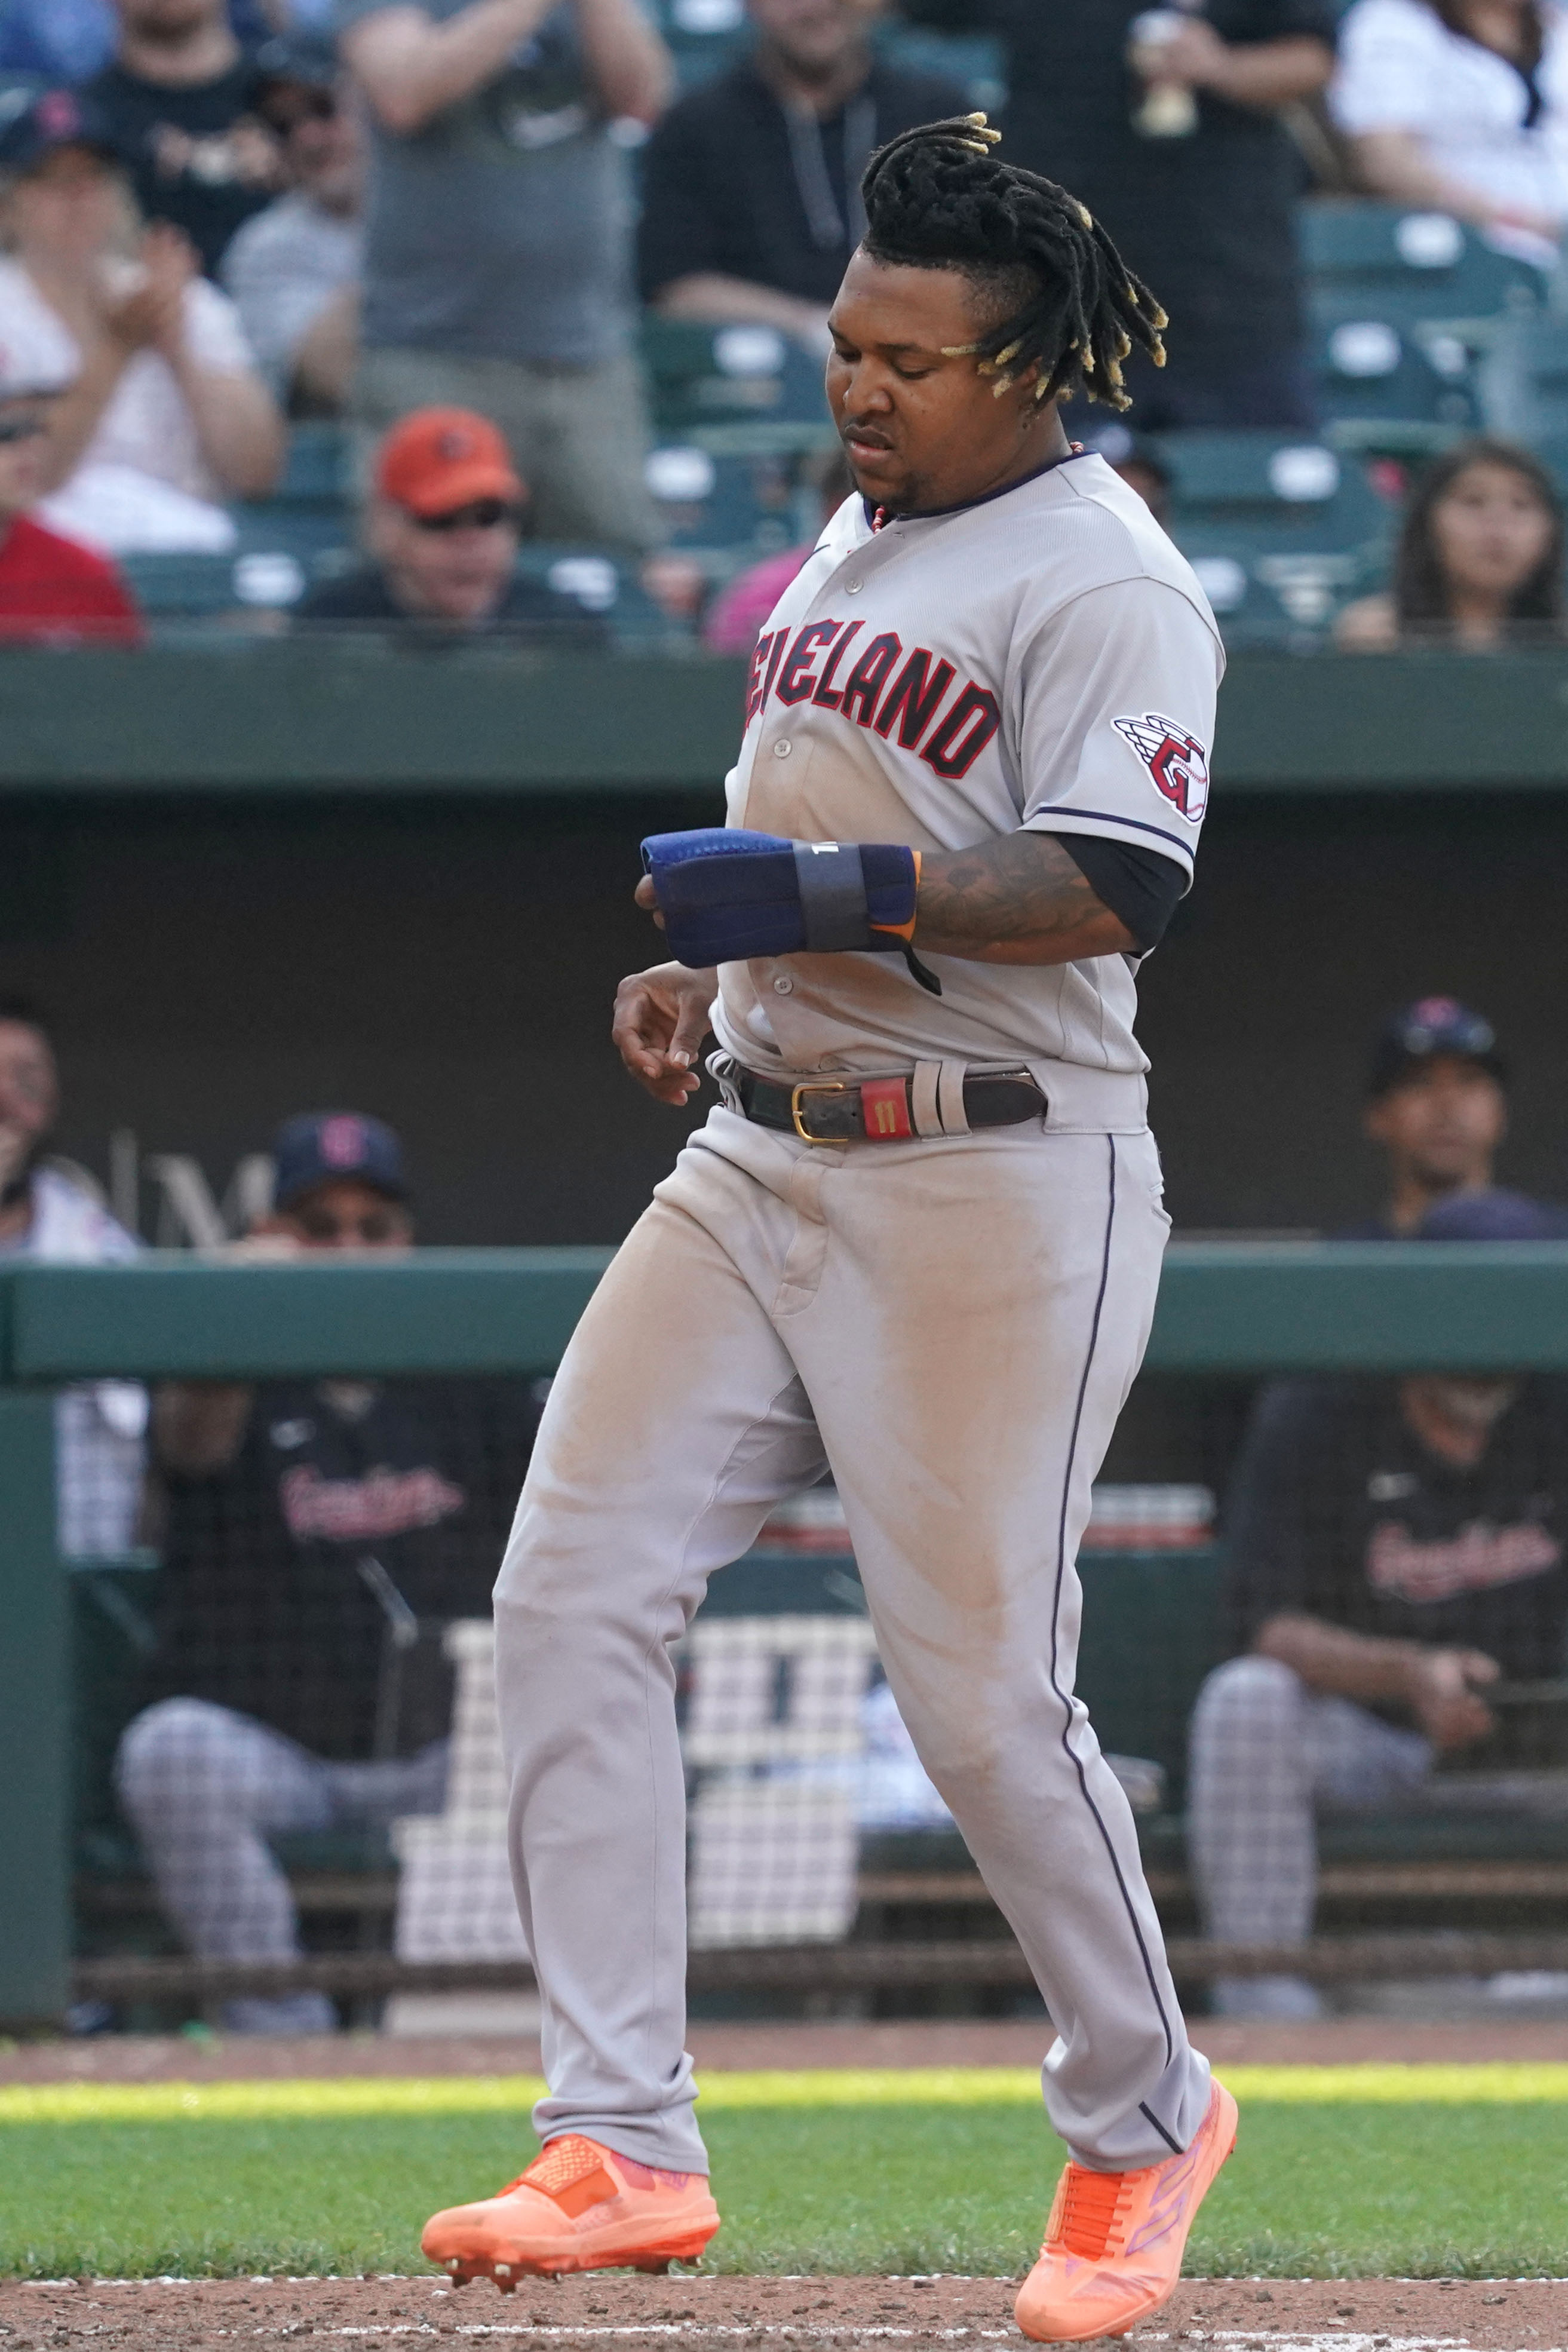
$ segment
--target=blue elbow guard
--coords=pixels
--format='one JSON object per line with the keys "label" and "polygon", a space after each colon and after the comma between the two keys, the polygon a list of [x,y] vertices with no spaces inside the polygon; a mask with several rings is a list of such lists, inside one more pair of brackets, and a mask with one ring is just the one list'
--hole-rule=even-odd
{"label": "blue elbow guard", "polygon": [[919,854],[901,845],[804,844],[739,829],[708,828],[650,836],[641,845],[672,953],[681,962],[699,970],[720,962],[806,952],[885,950],[904,953],[920,977],[910,950],[919,873]]}

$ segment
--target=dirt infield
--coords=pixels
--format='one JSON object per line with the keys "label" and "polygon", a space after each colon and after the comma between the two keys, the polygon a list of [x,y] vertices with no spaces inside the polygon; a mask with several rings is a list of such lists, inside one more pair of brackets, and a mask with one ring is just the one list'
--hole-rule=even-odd
{"label": "dirt infield", "polygon": [[[301,2039],[254,2036],[107,2036],[0,2045],[0,2083],[196,2081],[348,2076],[535,2074],[540,2066],[537,2040],[462,2036],[407,2038],[353,2032]],[[693,2024],[687,2040],[699,2071],[1039,2064],[1051,2034],[1044,2019],[1038,2022]],[[1568,2023],[1521,2020],[1468,2023],[1409,2021],[1370,2016],[1290,2025],[1193,2020],[1191,2038],[1218,2064],[1568,2063]]]}
{"label": "dirt infield", "polygon": [[[1023,2342],[1011,2318],[1012,2284],[998,2279],[776,2279],[601,2277],[526,2286],[506,2299],[486,2282],[455,2294],[434,2279],[239,2281],[135,2284],[92,2282],[0,2285],[0,2344],[6,2352],[183,2352],[249,2342],[375,2342],[381,2338],[537,2339],[542,2352],[653,2351],[747,2352],[747,2347],[886,2345],[894,2352],[989,2341]],[[1223,2352],[1428,2352],[1468,2346],[1474,2352],[1561,2352],[1568,2339],[1568,2282],[1185,2282],[1166,2309],[1127,2339],[1130,2347],[1213,2345]]]}

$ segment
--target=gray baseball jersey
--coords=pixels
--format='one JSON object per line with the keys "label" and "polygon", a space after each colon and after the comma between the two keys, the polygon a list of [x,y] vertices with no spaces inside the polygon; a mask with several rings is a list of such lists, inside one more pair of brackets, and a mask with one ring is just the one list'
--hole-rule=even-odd
{"label": "gray baseball jersey", "polygon": [[[727,785],[730,823],[793,838],[900,842],[926,850],[955,851],[1021,828],[1099,835],[1155,850],[1190,873],[1207,803],[1216,694],[1225,656],[1197,578],[1142,502],[1097,455],[1083,455],[989,499],[950,513],[895,519],[873,533],[859,497],[847,500],[772,614],[753,657],[743,750]],[[960,1059],[980,1066],[1051,1061],[1057,1101],[1072,1092],[1074,1069],[1124,1079],[1122,1088],[1082,1086],[1085,1105],[1141,1120],[1145,1058],[1134,1036],[1135,959],[1109,956],[1056,967],[1000,966],[931,956],[944,993],[930,996],[893,956],[830,954],[723,966],[716,1028],[723,1046],[755,1069],[781,1073],[906,1068],[917,1059]]]}

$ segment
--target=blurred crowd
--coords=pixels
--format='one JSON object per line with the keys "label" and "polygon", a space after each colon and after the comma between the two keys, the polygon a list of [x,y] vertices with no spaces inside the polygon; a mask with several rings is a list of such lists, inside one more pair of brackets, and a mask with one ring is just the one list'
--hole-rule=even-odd
{"label": "blurred crowd", "polygon": [[[668,548],[670,498],[652,449],[639,320],[766,333],[809,367],[826,352],[828,308],[862,226],[857,182],[873,148],[903,127],[970,109],[976,41],[999,60],[1007,152],[1081,194],[1173,315],[1169,366],[1133,368],[1131,435],[1091,408],[1068,419],[1160,502],[1162,436],[1199,431],[1314,436],[1322,423],[1298,246],[1302,197],[1363,195],[1473,232],[1553,316],[1568,192],[1568,22],[1551,0],[729,0],[736,33],[715,70],[678,86],[670,41],[707,12],[671,0],[668,23],[632,0],[0,0],[0,635],[29,641],[136,644],[145,629],[124,570],[141,557],[222,555],[236,547],[235,512],[278,489],[295,426],[334,419],[347,436],[359,549],[286,599],[294,624],[597,644],[605,598],[518,570],[522,543],[603,551],[633,572],[649,604],[722,651],[741,649],[806,546],[758,549],[726,571]],[[1435,638],[1473,647],[1563,634],[1563,512],[1555,471],[1515,441],[1454,431],[1376,469],[1378,488],[1406,502],[1390,579],[1338,613],[1337,642],[1359,651]],[[849,488],[829,448],[799,458],[790,515],[799,540]],[[1504,395],[1469,422],[1505,422]]]}

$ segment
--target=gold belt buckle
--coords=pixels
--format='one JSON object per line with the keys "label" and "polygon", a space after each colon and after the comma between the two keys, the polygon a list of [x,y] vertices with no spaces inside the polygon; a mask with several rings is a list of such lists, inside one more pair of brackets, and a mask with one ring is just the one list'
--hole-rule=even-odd
{"label": "gold belt buckle", "polygon": [[801,1099],[804,1095],[820,1091],[841,1094],[850,1091],[848,1081],[821,1081],[817,1082],[802,1082],[794,1086],[791,1092],[790,1108],[794,1129],[800,1139],[810,1144],[836,1144],[850,1139],[842,1137],[826,1138],[814,1133],[802,1122]]}

